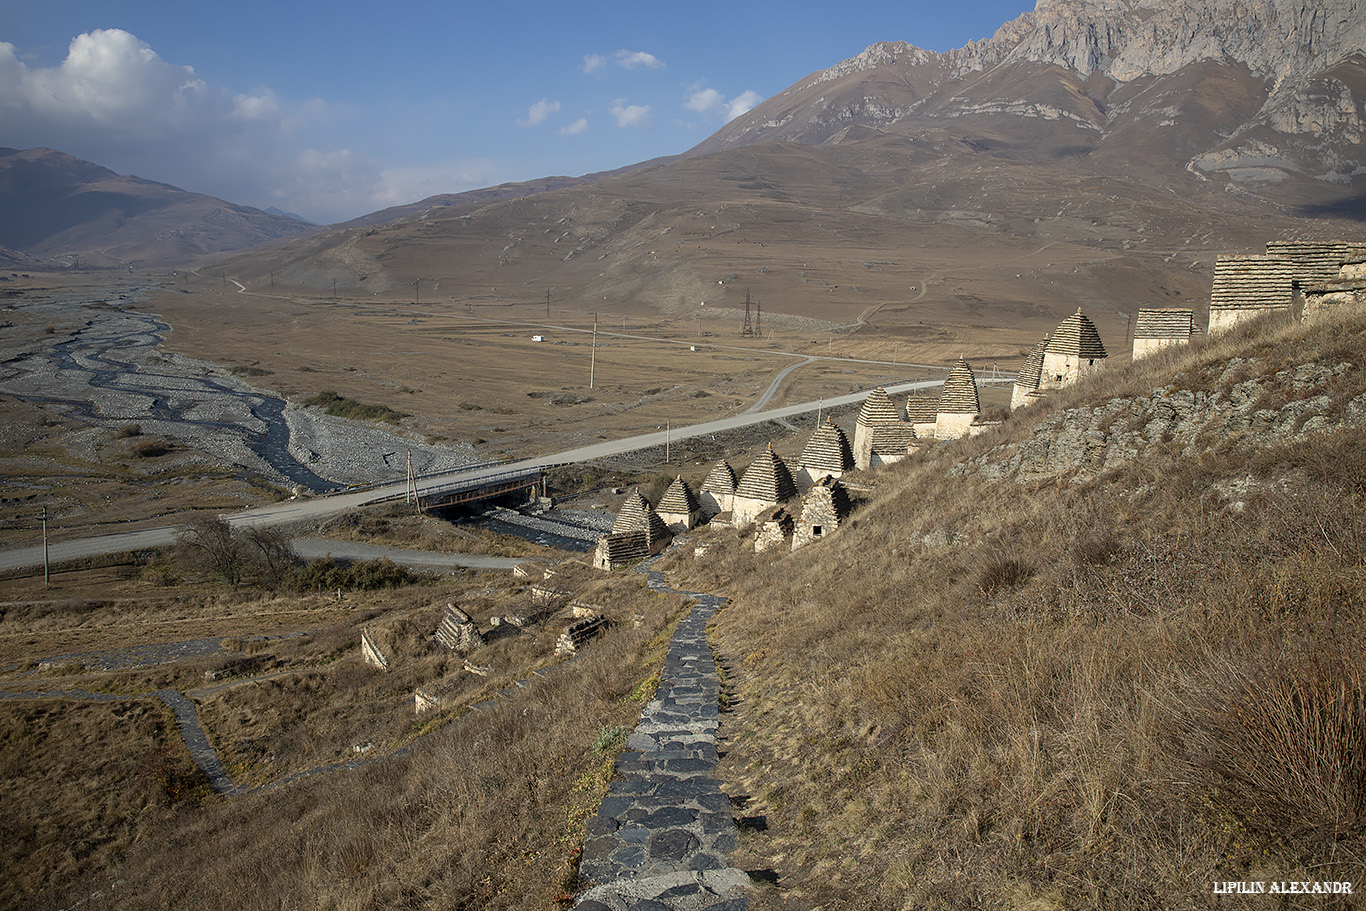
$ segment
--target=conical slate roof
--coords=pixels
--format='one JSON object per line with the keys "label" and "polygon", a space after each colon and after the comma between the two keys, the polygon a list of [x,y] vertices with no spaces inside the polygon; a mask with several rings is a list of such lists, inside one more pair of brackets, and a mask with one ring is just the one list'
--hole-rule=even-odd
{"label": "conical slate roof", "polygon": [[899,455],[904,456],[908,454],[910,447],[918,438],[913,426],[908,422],[900,422],[896,424],[880,425],[874,428],[872,438],[871,451],[881,456]]}
{"label": "conical slate roof", "polygon": [[737,483],[737,477],[733,469],[726,461],[722,460],[715,465],[705,480],[701,489],[706,492],[717,494],[730,495],[734,494]]}
{"label": "conical slate roof", "polygon": [[929,394],[914,394],[908,397],[906,409],[907,421],[913,424],[935,423],[938,411],[938,398]]}
{"label": "conical slate roof", "polygon": [[1026,358],[1017,376],[1016,385],[1028,390],[1034,390],[1039,388],[1041,380],[1043,360],[1045,352],[1051,338],[1047,335],[1032,348]]}
{"label": "conical slate roof", "polygon": [[857,424],[866,427],[871,427],[880,424],[896,422],[901,419],[900,413],[886,392],[882,387],[876,387],[868,396],[857,418]]}
{"label": "conical slate roof", "polygon": [[1188,308],[1140,308],[1134,323],[1133,339],[1169,339],[1188,340],[1194,331],[1193,312]]}
{"label": "conical slate roof", "polygon": [[980,412],[980,403],[974,375],[970,367],[964,359],[960,358],[948,374],[939,401],[938,412],[948,414],[976,414]]}
{"label": "conical slate roof", "polygon": [[656,513],[680,514],[688,514],[698,511],[700,507],[696,496],[688,485],[681,480],[681,476],[676,476],[675,481],[671,483],[662,496],[656,508]]}
{"label": "conical slate roof", "polygon": [[783,461],[770,447],[762,451],[746,470],[736,489],[736,496],[774,503],[780,503],[795,497],[797,492],[791,473]]}
{"label": "conical slate roof", "polygon": [[1090,359],[1099,359],[1108,357],[1095,325],[1078,308],[1077,312],[1061,323],[1046,346],[1045,353]]}
{"label": "conical slate roof", "polygon": [[813,433],[803,451],[800,462],[803,467],[822,471],[841,472],[852,469],[855,464],[851,448],[847,438],[841,429],[827,418]]}
{"label": "conical slate roof", "polygon": [[632,491],[627,497],[620,510],[612,528],[613,533],[636,531],[648,531],[651,540],[661,537],[667,537],[670,533],[667,527],[651,507],[647,500],[637,491]]}

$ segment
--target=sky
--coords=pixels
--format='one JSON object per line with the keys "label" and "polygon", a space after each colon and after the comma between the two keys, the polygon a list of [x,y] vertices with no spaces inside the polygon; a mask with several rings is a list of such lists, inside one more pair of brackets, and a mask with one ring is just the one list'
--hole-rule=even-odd
{"label": "sky", "polygon": [[325,225],[435,195],[554,175],[579,176],[685,151],[764,99],[881,41],[902,41],[943,52],[992,35],[999,26],[1033,7],[1033,0],[856,0],[651,3],[456,0],[440,3],[286,0],[204,3],[193,0],[0,0],[0,147],[49,147],[115,170],[259,208],[274,207]]}

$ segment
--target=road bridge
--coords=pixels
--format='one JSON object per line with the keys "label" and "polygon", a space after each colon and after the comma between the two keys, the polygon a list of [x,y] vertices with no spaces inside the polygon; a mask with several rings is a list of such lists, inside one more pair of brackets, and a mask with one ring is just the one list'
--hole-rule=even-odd
{"label": "road bridge", "polygon": [[[538,472],[551,468],[664,446],[669,442],[718,433],[815,411],[863,402],[869,392],[865,390],[848,395],[793,405],[589,445],[545,456],[457,470],[417,480],[415,487],[418,495],[425,503],[429,493],[458,490],[461,484],[479,485],[497,483],[497,479],[521,472]],[[235,527],[269,527],[304,521],[315,521],[375,503],[401,501],[410,493],[409,482],[401,481],[327,496],[282,501],[222,516]],[[179,525],[52,543],[49,548],[49,558],[55,562],[133,550],[170,546],[176,542]],[[0,551],[0,571],[44,565],[43,546]],[[943,386],[942,378],[885,385],[890,394]],[[1014,378],[978,378],[978,383],[1009,382]]]}

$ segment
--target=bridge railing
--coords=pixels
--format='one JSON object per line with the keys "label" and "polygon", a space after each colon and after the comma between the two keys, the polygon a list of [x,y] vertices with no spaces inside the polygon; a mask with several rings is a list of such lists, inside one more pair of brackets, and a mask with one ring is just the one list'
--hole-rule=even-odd
{"label": "bridge railing", "polygon": [[[431,498],[438,499],[458,493],[502,485],[508,482],[535,477],[539,478],[545,471],[569,463],[556,463],[535,468],[513,469],[476,478],[461,479],[443,484],[423,487],[419,483],[417,493],[420,498]],[[382,503],[403,500],[409,496],[409,492],[405,490],[378,499],[374,502]]]}

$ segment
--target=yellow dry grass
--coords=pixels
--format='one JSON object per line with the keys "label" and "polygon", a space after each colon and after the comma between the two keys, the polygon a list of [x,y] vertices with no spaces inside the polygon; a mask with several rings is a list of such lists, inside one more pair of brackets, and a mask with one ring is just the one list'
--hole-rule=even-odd
{"label": "yellow dry grass", "polygon": [[[1027,437],[1048,409],[1016,414],[1000,431],[873,474],[876,492],[848,525],[813,548],[753,555],[734,531],[713,533],[734,544],[673,565],[693,584],[733,598],[715,626],[737,703],[726,723],[725,781],[765,825],[746,828],[733,863],[771,873],[756,905],[763,908],[1202,908],[1219,880],[1363,881],[1366,877],[1366,691],[1362,685],[1366,647],[1366,506],[1361,428],[1245,451],[1233,440],[1213,439],[1197,458],[1162,450],[1095,479],[994,482],[948,470],[998,444]],[[1366,391],[1366,320],[1323,330],[1254,330],[1108,376],[1054,398],[1062,408],[1166,384],[1207,392],[1231,356],[1251,357],[1245,373],[1260,377],[1305,362],[1354,365],[1326,389],[1339,406]],[[1234,510],[1213,485],[1250,474],[1268,486]]]}

